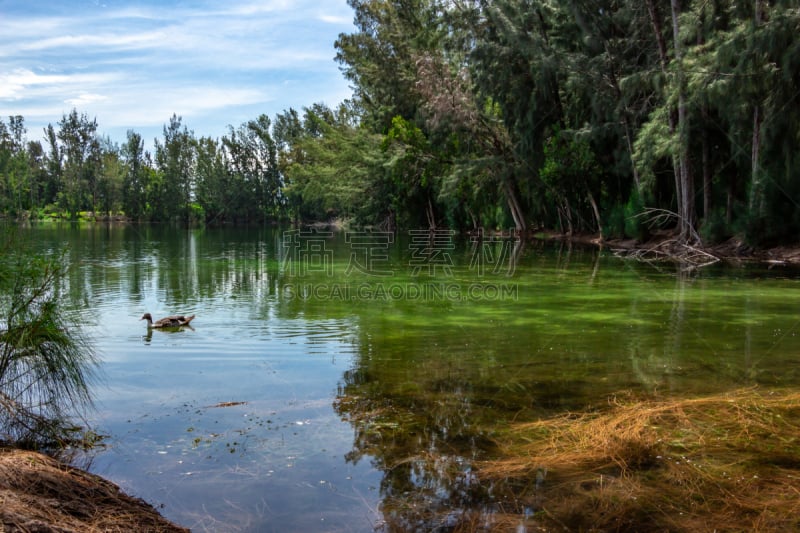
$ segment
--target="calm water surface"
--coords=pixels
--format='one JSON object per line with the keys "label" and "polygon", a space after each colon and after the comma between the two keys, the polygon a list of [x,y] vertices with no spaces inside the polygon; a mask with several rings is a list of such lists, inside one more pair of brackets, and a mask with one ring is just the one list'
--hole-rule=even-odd
{"label": "calm water surface", "polygon": [[[515,510],[507,488],[482,485],[473,465],[496,452],[492,435],[512,423],[605,404],[609,395],[626,391],[650,397],[710,393],[751,386],[786,387],[800,385],[800,277],[796,270],[749,265],[712,267],[686,274],[671,265],[654,266],[617,259],[611,252],[531,243],[521,248],[502,242],[477,246],[445,238],[422,247],[419,235],[400,235],[390,243],[382,236],[285,234],[271,229],[178,230],[173,228],[44,225],[30,229],[31,238],[45,251],[67,247],[72,269],[64,294],[80,310],[101,356],[102,382],[96,386],[97,407],[89,421],[108,437],[108,448],[93,455],[90,469],[158,507],[165,516],[196,531],[374,531],[375,526],[407,530],[446,527],[466,512],[476,513],[488,524],[496,509]],[[192,330],[148,332],[140,317],[146,311],[158,316],[176,313],[197,314]]]}

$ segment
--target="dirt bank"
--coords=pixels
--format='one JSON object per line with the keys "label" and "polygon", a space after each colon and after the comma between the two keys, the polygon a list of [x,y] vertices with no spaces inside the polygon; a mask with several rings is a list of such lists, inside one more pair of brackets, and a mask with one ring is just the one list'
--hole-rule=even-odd
{"label": "dirt bank", "polygon": [[125,495],[118,486],[97,476],[66,465],[50,457],[38,453],[8,448],[0,448],[0,521],[4,532],[56,532],[60,533],[125,532],[186,532],[190,530],[174,525],[165,519],[151,506],[142,500]]}

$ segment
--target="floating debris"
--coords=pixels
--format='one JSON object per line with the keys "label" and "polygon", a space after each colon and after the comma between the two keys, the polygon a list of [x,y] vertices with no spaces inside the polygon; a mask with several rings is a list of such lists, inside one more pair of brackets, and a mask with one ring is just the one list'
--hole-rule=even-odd
{"label": "floating debris", "polygon": [[241,405],[245,405],[248,403],[244,401],[233,401],[231,402],[222,402],[209,406],[205,407],[208,408],[221,408],[232,407]]}

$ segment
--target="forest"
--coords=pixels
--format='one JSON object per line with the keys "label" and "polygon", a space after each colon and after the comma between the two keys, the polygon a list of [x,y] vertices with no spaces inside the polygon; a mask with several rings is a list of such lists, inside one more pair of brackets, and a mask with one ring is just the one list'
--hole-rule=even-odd
{"label": "forest", "polygon": [[419,228],[548,230],[644,240],[654,229],[669,230],[683,243],[710,244],[736,236],[757,247],[795,241],[800,230],[800,4],[797,0],[561,0],[347,0],[354,12],[355,30],[334,42],[336,60],[353,89],[353,98],[333,108],[320,102],[231,126],[222,138],[197,137],[180,116],[172,115],[150,154],[141,135],[131,130],[121,145],[99,134],[98,121],[75,109],[45,129],[42,140],[30,140],[22,115],[0,120],[0,213],[11,218],[79,217],[83,214],[122,216],[132,220],[203,224],[346,220],[358,225],[385,228]]}

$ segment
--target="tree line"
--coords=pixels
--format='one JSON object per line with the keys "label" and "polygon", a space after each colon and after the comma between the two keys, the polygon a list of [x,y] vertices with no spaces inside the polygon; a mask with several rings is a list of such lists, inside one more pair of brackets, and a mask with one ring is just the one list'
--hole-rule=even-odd
{"label": "tree line", "polygon": [[45,130],[46,144],[25,140],[24,120],[16,116],[0,126],[0,210],[11,214],[54,206],[73,217],[82,210],[121,212],[134,219],[215,222],[276,219],[319,220],[340,217],[379,227],[515,228],[521,231],[545,228],[644,239],[653,228],[671,229],[682,243],[715,242],[738,234],[756,245],[795,240],[800,228],[800,159],[800,10],[798,0],[669,0],[348,0],[355,14],[355,32],[340,35],[335,44],[338,62],[354,90],[353,98],[334,109],[321,104],[248,121],[219,139],[198,138],[174,115],[166,126],[152,156],[144,151],[141,136],[131,131],[121,148],[97,136],[97,122],[75,111]]}
{"label": "tree line", "polygon": [[147,153],[142,135],[128,130],[126,141],[120,146],[99,135],[97,120],[73,110],[54,126],[50,124],[45,130],[44,141],[27,141],[23,116],[10,117],[7,124],[0,119],[0,211],[15,216],[26,214],[34,217],[55,214],[74,219],[84,210],[99,215],[123,214],[135,220],[162,221],[176,220],[189,223],[237,220],[262,220],[280,214],[282,201],[282,184],[277,165],[277,149],[270,132],[271,125],[268,117],[262,116],[230,130],[222,139],[197,138],[175,114],[163,128],[163,137],[155,140],[154,154]]}

